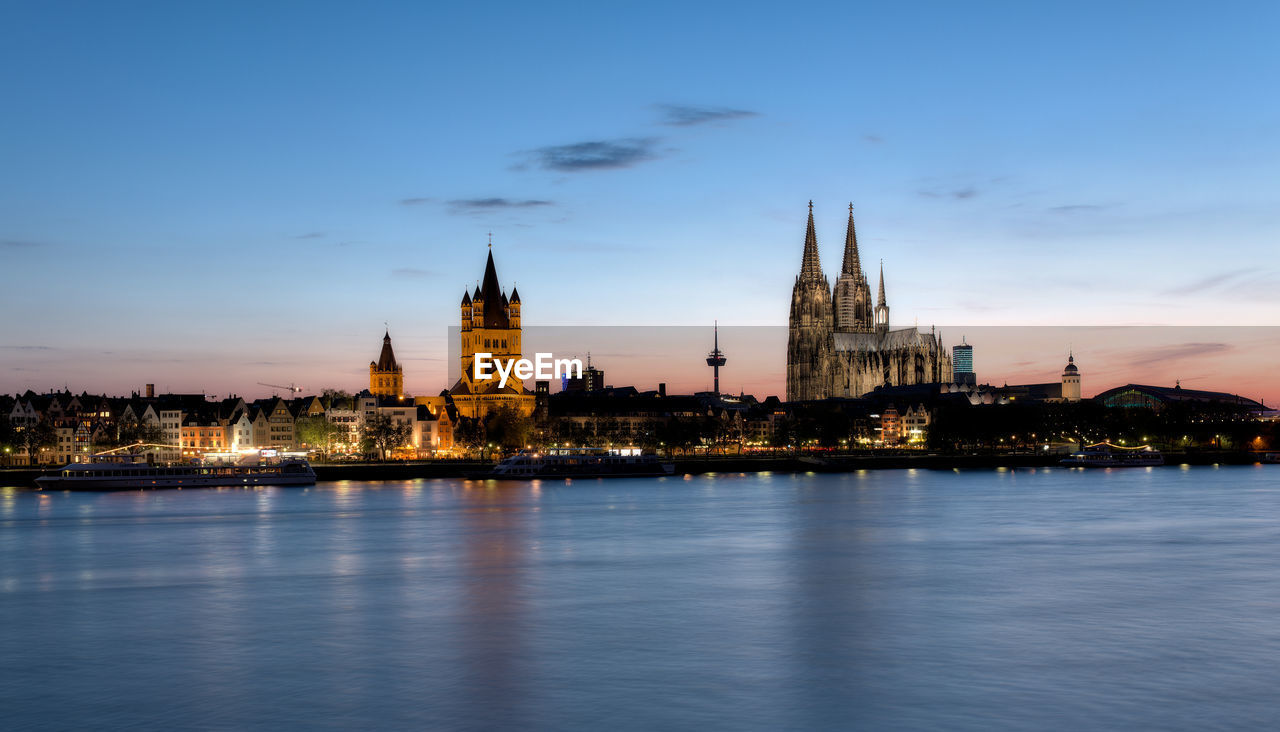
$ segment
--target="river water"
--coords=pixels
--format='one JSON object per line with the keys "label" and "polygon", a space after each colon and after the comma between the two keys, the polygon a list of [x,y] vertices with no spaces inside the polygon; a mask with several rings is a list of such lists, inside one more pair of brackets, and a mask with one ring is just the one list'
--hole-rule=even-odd
{"label": "river water", "polygon": [[958,472],[907,470],[828,475],[757,474],[523,484],[450,481],[325,483],[312,488],[77,494],[0,489],[0,724],[1,728],[296,729],[308,728],[616,730],[698,729],[1183,729],[1272,727],[1280,711],[1280,466],[1072,471],[1057,469]]}

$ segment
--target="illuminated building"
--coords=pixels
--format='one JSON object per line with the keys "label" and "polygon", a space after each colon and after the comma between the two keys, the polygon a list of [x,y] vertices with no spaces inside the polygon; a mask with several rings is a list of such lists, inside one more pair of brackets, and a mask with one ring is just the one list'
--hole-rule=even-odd
{"label": "illuminated building", "polygon": [[1077,402],[1081,400],[1081,377],[1078,368],[1074,363],[1074,358],[1073,353],[1069,355],[1068,363],[1065,367],[1062,376],[1061,396],[1063,401],[1072,402]]}
{"label": "illuminated building", "polygon": [[973,365],[973,346],[964,342],[962,337],[962,343],[952,347],[953,381],[960,384],[976,384],[976,376]]}
{"label": "illuminated building", "polygon": [[949,382],[952,378],[952,362],[936,332],[922,333],[915,327],[891,331],[882,263],[876,306],[872,307],[869,284],[861,265],[851,204],[850,208],[842,269],[833,292],[821,267],[811,201],[809,211],[801,270],[794,283],[790,310],[787,361],[787,400],[792,401],[824,399],[834,397],[859,397],[877,387]]}
{"label": "illuminated building", "polygon": [[[473,293],[464,292],[460,306],[460,378],[447,392],[447,398],[463,417],[480,418],[508,406],[527,416],[532,414],[535,406],[535,395],[524,388],[522,381],[512,376],[502,387],[498,378],[474,379],[474,364],[477,353],[489,353],[489,359],[505,361],[522,358],[521,301],[518,291],[513,288],[510,299],[500,286],[490,244],[483,280]],[[420,397],[415,402],[428,406],[433,414],[439,416],[446,403],[446,394],[434,397]]]}
{"label": "illuminated building", "polygon": [[370,374],[370,383],[369,390],[374,396],[397,397],[403,396],[403,373],[402,368],[396,361],[391,343],[391,339],[388,330],[384,336],[382,348],[377,362],[370,362],[369,368]]}

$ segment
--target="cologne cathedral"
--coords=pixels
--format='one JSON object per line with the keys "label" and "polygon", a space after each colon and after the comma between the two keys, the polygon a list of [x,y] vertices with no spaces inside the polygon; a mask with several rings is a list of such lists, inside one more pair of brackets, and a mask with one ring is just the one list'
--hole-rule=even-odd
{"label": "cologne cathedral", "polygon": [[922,333],[916,327],[894,330],[889,329],[889,309],[885,296],[884,273],[881,265],[877,300],[873,306],[869,285],[860,261],[852,205],[850,205],[842,269],[833,291],[821,267],[811,201],[801,269],[794,285],[790,310],[786,389],[788,402],[836,397],[859,397],[878,387],[951,382],[952,364],[936,332]]}

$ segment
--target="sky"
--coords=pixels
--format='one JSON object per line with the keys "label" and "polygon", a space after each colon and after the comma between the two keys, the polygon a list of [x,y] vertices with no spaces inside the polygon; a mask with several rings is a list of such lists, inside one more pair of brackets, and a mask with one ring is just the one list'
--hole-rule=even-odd
{"label": "sky", "polygon": [[[526,326],[785,326],[811,199],[827,277],[838,275],[848,203],[854,203],[863,262],[870,271],[883,259],[893,325],[962,329],[995,326],[1279,326],[1280,150],[1280,57],[1273,42],[1280,6],[1273,3],[491,3],[9,2],[0,3],[0,392],[62,388],[124,394],[153,382],[163,390],[266,396],[264,383],[359,389],[389,327],[411,393],[435,393],[447,386],[448,337],[462,293],[482,275],[490,232],[501,281],[520,288]],[[1217,363],[1258,375],[1250,393],[1264,393],[1273,361],[1235,345],[1184,352],[1209,389]],[[1101,339],[999,356],[1052,379],[1070,348],[1080,355],[1112,347]],[[785,353],[731,353],[732,363],[764,364],[752,387],[781,394]],[[702,386],[707,367],[697,359],[655,367],[644,381]],[[1136,359],[1120,383],[1165,377]]]}

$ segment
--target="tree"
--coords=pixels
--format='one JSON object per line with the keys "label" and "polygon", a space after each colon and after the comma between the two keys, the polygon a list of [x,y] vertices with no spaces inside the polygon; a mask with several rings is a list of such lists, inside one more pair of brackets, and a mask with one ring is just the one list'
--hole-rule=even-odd
{"label": "tree", "polygon": [[342,429],[321,415],[314,416],[302,417],[295,421],[295,433],[299,442],[318,449],[322,455],[327,455],[330,451],[332,442]]}
{"label": "tree", "polygon": [[326,388],[321,393],[322,398],[329,399],[351,399],[350,393],[345,390]]}
{"label": "tree", "polygon": [[6,458],[14,452],[19,451],[23,448],[18,432],[13,426],[5,415],[0,414],[0,456]]}
{"label": "tree", "polygon": [[516,408],[505,406],[489,415],[485,421],[485,429],[488,438],[486,442],[491,442],[499,445],[506,449],[520,449],[529,444],[533,429],[533,423],[531,418],[522,414]]}
{"label": "tree", "polygon": [[163,444],[165,437],[164,431],[159,425],[142,422],[130,421],[118,425],[115,445],[130,445],[139,443],[150,444]]}
{"label": "tree", "polygon": [[37,463],[37,454],[40,448],[54,446],[56,439],[56,431],[52,424],[47,420],[42,419],[34,425],[29,425],[21,429],[18,435],[31,463]]}
{"label": "tree", "polygon": [[388,415],[375,415],[366,421],[364,428],[363,445],[366,452],[377,451],[380,458],[385,460],[387,452],[408,443],[412,435],[412,426],[404,423],[394,423]]}
{"label": "tree", "polygon": [[481,420],[460,416],[458,422],[453,429],[454,440],[455,444],[468,450],[476,450],[486,443],[486,432],[485,425]]}

